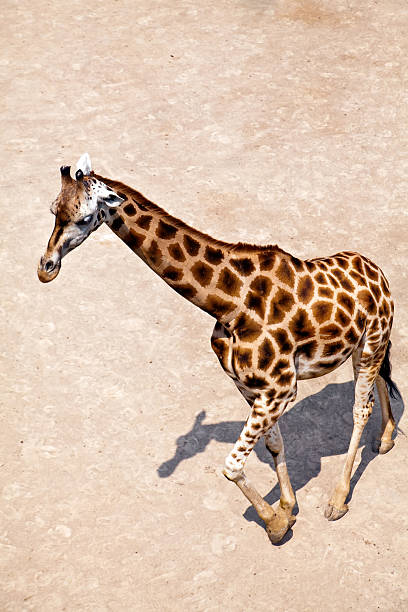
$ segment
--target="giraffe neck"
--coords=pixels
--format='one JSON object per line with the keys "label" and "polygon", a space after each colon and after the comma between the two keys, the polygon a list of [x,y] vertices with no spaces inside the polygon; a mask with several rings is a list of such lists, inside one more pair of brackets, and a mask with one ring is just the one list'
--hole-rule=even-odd
{"label": "giraffe neck", "polygon": [[[264,258],[275,256],[267,253],[261,249],[261,253],[250,247],[218,241],[198,231],[172,216],[138,192],[119,182],[96,175],[94,176],[115,190],[125,200],[119,207],[109,209],[106,223],[146,264],[177,292],[224,324],[227,324],[241,312],[243,300],[247,294],[256,269],[268,269]],[[262,256],[265,261],[262,268]]]}

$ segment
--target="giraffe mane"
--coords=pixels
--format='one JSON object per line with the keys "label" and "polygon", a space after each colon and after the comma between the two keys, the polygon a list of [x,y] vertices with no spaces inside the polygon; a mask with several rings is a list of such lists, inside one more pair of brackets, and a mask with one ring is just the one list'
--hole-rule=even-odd
{"label": "giraffe mane", "polygon": [[188,230],[190,234],[199,238],[203,238],[210,242],[213,246],[224,248],[231,252],[266,252],[270,251],[288,254],[277,245],[260,245],[242,242],[234,243],[216,239],[209,235],[190,226],[183,221],[173,216],[156,204],[147,198],[137,190],[119,181],[107,178],[92,172],[90,175],[105,183],[120,195],[122,193],[134,200],[138,204],[145,206],[151,211],[160,214],[164,220],[170,221],[177,229]]}

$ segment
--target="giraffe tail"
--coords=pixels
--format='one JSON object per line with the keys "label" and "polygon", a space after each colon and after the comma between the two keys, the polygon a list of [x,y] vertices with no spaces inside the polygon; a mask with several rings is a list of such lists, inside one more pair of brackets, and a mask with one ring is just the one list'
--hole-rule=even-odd
{"label": "giraffe tail", "polygon": [[391,366],[390,355],[391,341],[389,341],[386,352],[385,356],[380,369],[379,374],[385,382],[389,393],[392,398],[396,399],[400,398],[401,400],[401,395],[396,384],[391,378]]}

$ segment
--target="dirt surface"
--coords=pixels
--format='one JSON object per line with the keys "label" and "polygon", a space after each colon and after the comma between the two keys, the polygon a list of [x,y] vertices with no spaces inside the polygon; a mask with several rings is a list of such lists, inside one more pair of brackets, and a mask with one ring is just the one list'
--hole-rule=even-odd
{"label": "dirt surface", "polygon": [[[48,207],[60,189],[59,165],[74,163],[87,150],[97,172],[126,182],[193,226],[224,240],[275,244],[302,258],[328,255],[344,249],[360,251],[381,266],[389,279],[397,306],[393,337],[393,375],[405,396],[408,390],[406,374],[408,329],[407,292],[408,86],[408,12],[406,0],[368,1],[154,1],[36,2],[4,0],[1,9],[2,58],[1,173],[3,223],[1,252],[2,368],[0,447],[0,609],[5,612],[124,611],[128,610],[400,611],[408,609],[407,437],[399,433],[394,450],[380,458],[370,451],[370,440],[380,423],[378,404],[365,433],[356,464],[349,514],[333,524],[323,518],[323,508],[342,467],[351,431],[353,391],[350,363],[322,379],[301,383],[296,405],[281,418],[289,469],[300,507],[296,525],[280,546],[272,546],[241,492],[221,476],[221,467],[247,416],[246,404],[220,368],[208,342],[214,321],[168,288],[104,226],[64,261],[58,280],[45,286],[37,280],[36,268],[54,224]],[[262,442],[248,461],[248,473],[269,502],[278,500],[277,480]],[[402,401],[392,404],[401,429],[408,430]]]}

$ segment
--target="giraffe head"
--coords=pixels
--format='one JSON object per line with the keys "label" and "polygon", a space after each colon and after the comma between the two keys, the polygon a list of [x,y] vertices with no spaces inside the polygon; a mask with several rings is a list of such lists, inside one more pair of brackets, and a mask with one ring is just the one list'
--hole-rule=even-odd
{"label": "giraffe head", "polygon": [[84,153],[78,161],[74,180],[70,174],[70,166],[64,166],[60,167],[62,185],[60,193],[52,204],[50,210],[55,216],[55,225],[45,253],[41,259],[38,268],[38,276],[41,282],[48,282],[52,280],[58,275],[61,265],[61,261],[64,256],[78,246],[94,231],[103,223],[106,217],[106,207],[115,207],[120,205],[123,199],[109,187],[94,177],[92,173],[89,155]]}

